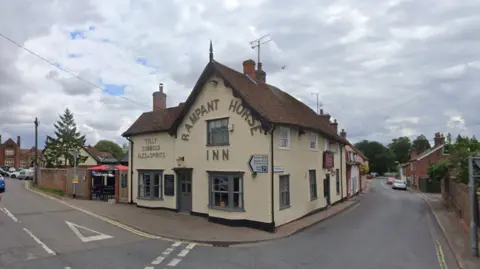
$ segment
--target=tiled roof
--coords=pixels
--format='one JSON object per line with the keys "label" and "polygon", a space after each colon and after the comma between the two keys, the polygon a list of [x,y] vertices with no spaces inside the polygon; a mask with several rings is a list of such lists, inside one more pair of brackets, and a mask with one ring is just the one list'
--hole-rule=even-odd
{"label": "tiled roof", "polygon": [[354,151],[365,161],[369,160],[363,153],[352,144],[349,144]]}
{"label": "tiled roof", "polygon": [[242,99],[243,105],[249,109],[252,115],[260,121],[264,130],[269,130],[273,124],[279,124],[314,130],[322,134],[328,138],[344,144],[349,144],[349,142],[338,135],[332,127],[322,117],[315,113],[312,109],[289,94],[273,86],[251,78],[244,74],[228,67],[215,61],[211,61],[205,68],[191,93],[187,99],[184,106],[170,108],[164,111],[156,111],[143,113],[127,131],[122,136],[128,136],[151,132],[168,131],[172,134],[176,134],[177,129],[188,112],[207,80],[213,75],[215,75],[223,79],[226,86],[231,88],[235,97]]}
{"label": "tiled roof", "polygon": [[111,153],[98,151],[96,148],[91,146],[88,146],[84,148],[90,155],[98,161],[106,161],[104,160],[111,161],[116,160],[116,159]]}
{"label": "tiled roof", "polygon": [[132,135],[136,135],[155,132],[168,131],[175,120],[178,116],[183,105],[179,105],[179,106],[168,108],[164,111],[152,111],[143,113],[132,125],[129,129],[122,134],[122,136],[127,137]]}

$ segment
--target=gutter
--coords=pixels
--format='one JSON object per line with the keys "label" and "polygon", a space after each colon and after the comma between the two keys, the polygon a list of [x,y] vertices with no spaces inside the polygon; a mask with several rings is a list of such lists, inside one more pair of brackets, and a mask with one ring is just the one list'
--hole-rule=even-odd
{"label": "gutter", "polygon": [[130,189],[130,199],[129,204],[133,204],[133,147],[134,143],[132,139],[130,137],[126,137],[127,140],[131,143],[130,150],[129,166],[130,168],[130,185],[129,183]]}
{"label": "gutter", "polygon": [[272,219],[271,224],[272,222],[272,230],[275,231],[275,216],[274,197],[274,177],[275,179],[274,171],[274,137],[275,125],[273,125],[270,135],[271,144],[270,146],[271,153],[270,151],[271,159],[271,207],[271,213]]}

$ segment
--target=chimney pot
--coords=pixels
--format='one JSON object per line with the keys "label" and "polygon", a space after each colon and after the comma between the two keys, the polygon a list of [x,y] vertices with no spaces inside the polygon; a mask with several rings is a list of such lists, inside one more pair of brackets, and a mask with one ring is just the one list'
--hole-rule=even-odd
{"label": "chimney pot", "polygon": [[437,132],[436,134],[435,132],[434,143],[434,147],[436,147],[441,145],[445,143],[445,138],[444,136],[439,133],[441,132]]}
{"label": "chimney pot", "polygon": [[338,124],[336,118],[333,123],[330,123],[330,125],[334,130],[337,135],[338,131]]}
{"label": "chimney pot", "polygon": [[19,136],[17,136],[17,146],[20,147],[21,143],[21,137]]}
{"label": "chimney pot", "polygon": [[163,83],[160,83],[159,86],[159,92],[163,93]]}
{"label": "chimney pot", "polygon": [[342,129],[341,133],[340,131],[340,136],[345,139],[346,139],[346,135],[347,135],[344,129]]}
{"label": "chimney pot", "polygon": [[254,60],[250,59],[249,60],[245,60],[243,63],[243,72],[244,74],[249,76],[253,79],[255,79],[256,78],[255,73],[255,66],[256,64]]}
{"label": "chimney pot", "polygon": [[320,115],[323,115],[323,109],[320,109]]}

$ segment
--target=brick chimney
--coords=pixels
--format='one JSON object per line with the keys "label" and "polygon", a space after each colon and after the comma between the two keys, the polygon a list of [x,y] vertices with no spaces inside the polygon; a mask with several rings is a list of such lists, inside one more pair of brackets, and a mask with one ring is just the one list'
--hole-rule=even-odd
{"label": "brick chimney", "polygon": [[330,120],[331,116],[328,114],[324,114],[324,113],[323,109],[320,109],[320,113],[319,115],[324,122],[330,124]]}
{"label": "brick chimney", "polygon": [[160,83],[159,86],[159,90],[153,93],[153,111],[158,111],[165,110],[166,108],[166,103],[167,95],[164,93],[163,88],[163,83]]}
{"label": "brick chimney", "polygon": [[331,128],[332,127],[336,134],[337,132],[338,134],[338,124],[336,118],[333,123],[330,123]]}
{"label": "brick chimney", "polygon": [[262,82],[265,83],[266,83],[266,73],[263,69],[262,67],[262,63],[259,62],[258,64],[258,68],[255,72],[256,78],[257,80]]}
{"label": "brick chimney", "polygon": [[417,155],[417,151],[416,148],[412,148],[410,152],[410,159],[414,159]]}
{"label": "brick chimney", "polygon": [[250,60],[245,60],[243,63],[243,72],[245,75],[249,75],[252,79],[255,79],[256,78],[256,74],[255,67],[256,64],[254,60],[248,59]]}
{"label": "brick chimney", "polygon": [[347,134],[343,128],[341,132],[340,131],[340,136],[344,139],[346,139],[346,136]]}
{"label": "brick chimney", "polygon": [[436,147],[441,145],[445,143],[445,138],[444,136],[439,133],[441,132],[437,132],[436,134],[435,132],[434,143],[434,147]]}
{"label": "brick chimney", "polygon": [[20,148],[21,146],[21,137],[19,136],[17,136],[17,147]]}

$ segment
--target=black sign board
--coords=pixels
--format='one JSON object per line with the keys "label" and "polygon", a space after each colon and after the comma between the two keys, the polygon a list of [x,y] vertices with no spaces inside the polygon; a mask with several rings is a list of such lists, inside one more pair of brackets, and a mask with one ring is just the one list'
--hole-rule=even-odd
{"label": "black sign board", "polygon": [[166,174],[164,177],[164,195],[167,196],[174,196],[175,192],[174,177],[174,175],[172,175]]}

